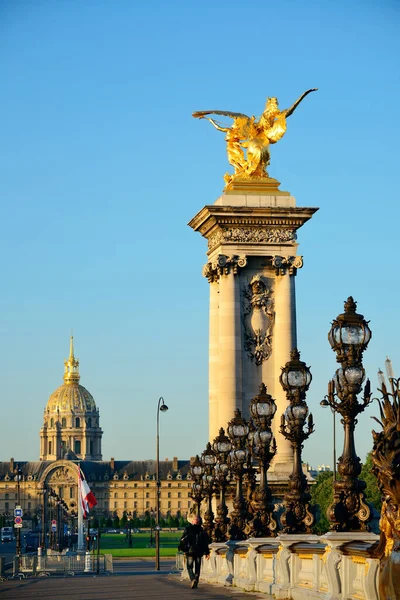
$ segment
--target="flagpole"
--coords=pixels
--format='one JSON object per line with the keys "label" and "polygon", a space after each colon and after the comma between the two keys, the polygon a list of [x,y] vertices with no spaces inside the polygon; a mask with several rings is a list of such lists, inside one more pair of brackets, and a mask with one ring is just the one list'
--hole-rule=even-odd
{"label": "flagpole", "polygon": [[80,467],[78,466],[79,471],[78,476],[78,545],[77,547],[78,551],[85,551],[84,536],[84,528],[83,511],[81,493],[81,488],[80,481],[81,483]]}

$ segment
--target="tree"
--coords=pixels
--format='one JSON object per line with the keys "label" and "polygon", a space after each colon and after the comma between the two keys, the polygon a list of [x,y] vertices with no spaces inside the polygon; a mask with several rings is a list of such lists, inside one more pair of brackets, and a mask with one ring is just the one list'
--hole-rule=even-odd
{"label": "tree", "polygon": [[310,487],[311,499],[311,503],[315,508],[315,518],[314,533],[319,534],[323,534],[329,530],[329,523],[327,515],[327,510],[333,501],[333,473],[330,471],[319,472],[316,480],[316,484]]}
{"label": "tree", "polygon": [[367,456],[365,462],[362,467],[360,478],[361,480],[365,481],[367,486],[365,492],[366,498],[368,503],[372,504],[375,509],[380,513],[382,504],[381,493],[378,487],[377,480],[372,470],[373,464],[372,460],[371,451]]}

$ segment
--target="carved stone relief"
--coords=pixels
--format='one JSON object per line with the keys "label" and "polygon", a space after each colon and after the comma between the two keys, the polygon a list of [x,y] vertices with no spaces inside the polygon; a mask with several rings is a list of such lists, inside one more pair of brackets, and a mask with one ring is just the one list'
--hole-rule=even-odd
{"label": "carved stone relief", "polygon": [[245,255],[241,256],[234,255],[228,256],[220,254],[215,261],[209,262],[204,266],[202,272],[203,276],[207,278],[210,283],[219,279],[221,275],[228,275],[232,271],[235,276],[239,272],[239,268],[245,267],[247,263],[247,259]]}
{"label": "carved stone relief", "polygon": [[77,479],[73,475],[70,470],[64,467],[60,467],[51,474],[49,481],[55,484],[67,484],[72,485],[76,484]]}
{"label": "carved stone relief", "polygon": [[293,244],[297,238],[295,230],[279,227],[250,227],[242,226],[240,227],[231,227],[228,229],[219,229],[208,237],[208,247],[210,252],[222,243],[241,243],[264,244],[276,244],[289,243]]}
{"label": "carved stone relief", "polygon": [[272,347],[272,331],[275,318],[274,305],[274,301],[272,297],[272,289],[268,288],[261,275],[257,275],[252,278],[249,284],[244,287],[242,292],[243,302],[243,313],[244,347],[250,359],[259,365],[271,355]]}

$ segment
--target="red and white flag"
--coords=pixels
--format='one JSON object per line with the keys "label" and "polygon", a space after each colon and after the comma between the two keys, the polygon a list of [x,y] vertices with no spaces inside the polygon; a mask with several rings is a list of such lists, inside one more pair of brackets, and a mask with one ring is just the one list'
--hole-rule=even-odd
{"label": "red and white flag", "polygon": [[81,503],[82,509],[83,517],[86,518],[89,512],[97,503],[97,501],[87,482],[81,469],[80,468],[78,473],[79,495],[79,499]]}

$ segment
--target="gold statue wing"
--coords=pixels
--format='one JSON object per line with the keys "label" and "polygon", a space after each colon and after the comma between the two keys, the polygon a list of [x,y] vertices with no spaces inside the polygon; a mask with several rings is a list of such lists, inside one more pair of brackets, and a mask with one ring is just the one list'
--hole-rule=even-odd
{"label": "gold statue wing", "polygon": [[239,113],[227,111],[212,110],[209,110],[205,111],[196,111],[191,114],[195,118],[200,118],[209,115],[219,115],[231,117],[233,118],[242,117],[249,119],[249,117],[243,113]]}

